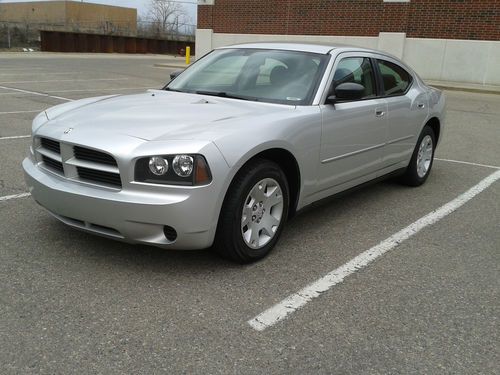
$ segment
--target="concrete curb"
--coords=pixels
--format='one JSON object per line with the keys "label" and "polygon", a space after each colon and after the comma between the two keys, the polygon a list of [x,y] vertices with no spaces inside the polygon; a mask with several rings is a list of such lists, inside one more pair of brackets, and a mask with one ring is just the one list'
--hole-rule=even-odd
{"label": "concrete curb", "polygon": [[175,63],[157,63],[153,65],[155,66],[154,67],[168,68],[172,68],[183,69],[187,68],[190,65]]}
{"label": "concrete curb", "polygon": [[474,93],[493,94],[500,95],[500,86],[485,86],[463,83],[448,82],[436,81],[426,81],[427,84],[431,86],[442,90],[455,91],[469,92]]}

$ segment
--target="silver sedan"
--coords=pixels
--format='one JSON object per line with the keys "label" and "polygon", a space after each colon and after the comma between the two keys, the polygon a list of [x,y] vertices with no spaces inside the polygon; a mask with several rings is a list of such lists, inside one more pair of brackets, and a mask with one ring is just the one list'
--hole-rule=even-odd
{"label": "silver sedan", "polygon": [[382,52],[354,47],[283,43],[258,43],[219,48],[206,55],[180,74],[173,74],[165,88],[134,95],[116,95],[78,100],[48,109],[34,119],[32,127],[33,140],[29,156],[23,162],[27,184],[35,200],[59,220],[73,227],[110,238],[172,249],[199,249],[211,246],[223,255],[240,262],[250,262],[262,258],[275,246],[288,218],[311,203],[375,179],[398,174],[401,181],[414,187],[424,183],[431,170],[435,149],[443,134],[445,98],[440,91],[428,86],[404,63]]}

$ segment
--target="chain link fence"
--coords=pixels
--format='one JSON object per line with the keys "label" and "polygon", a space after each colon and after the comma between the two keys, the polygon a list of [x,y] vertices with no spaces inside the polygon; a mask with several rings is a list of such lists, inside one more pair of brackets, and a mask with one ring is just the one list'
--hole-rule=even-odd
{"label": "chain link fence", "polygon": [[13,49],[24,48],[39,49],[40,45],[40,40],[39,29],[34,27],[28,24],[9,24],[5,23],[0,25],[0,49]]}

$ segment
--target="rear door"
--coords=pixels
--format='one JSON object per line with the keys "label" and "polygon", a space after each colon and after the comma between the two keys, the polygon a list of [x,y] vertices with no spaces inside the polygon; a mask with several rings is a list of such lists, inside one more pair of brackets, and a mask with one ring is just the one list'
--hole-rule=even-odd
{"label": "rear door", "polygon": [[359,83],[365,87],[365,94],[362,99],[331,104],[321,104],[322,118],[321,160],[319,178],[319,190],[325,190],[344,183],[355,180],[376,171],[381,168],[383,153],[387,130],[387,123],[386,119],[387,105],[385,99],[378,98],[375,71],[369,54],[361,53],[343,53],[338,56],[335,62],[331,76],[329,85],[334,87],[341,83],[348,82]]}
{"label": "rear door", "polygon": [[394,60],[384,56],[378,56],[374,61],[379,74],[383,96],[387,102],[388,107],[387,114],[387,132],[385,154],[383,161],[383,167],[390,167],[409,160],[413,151],[423,123],[427,117],[428,109],[428,105],[426,96],[418,86],[413,81],[413,76]]}

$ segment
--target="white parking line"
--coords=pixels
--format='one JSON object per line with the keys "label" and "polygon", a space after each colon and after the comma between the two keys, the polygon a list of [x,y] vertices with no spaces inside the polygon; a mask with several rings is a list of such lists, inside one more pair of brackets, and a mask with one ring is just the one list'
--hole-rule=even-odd
{"label": "white parking line", "polygon": [[4,73],[0,72],[0,76],[13,76],[24,75],[22,76],[30,75],[34,75],[43,74],[44,76],[47,75],[72,75],[81,73],[79,72],[40,72],[28,73],[24,71],[23,71],[19,73]]}
{"label": "white parking line", "polygon": [[434,211],[423,217],[381,242],[377,245],[365,251],[348,262],[332,271],[323,277],[315,281],[299,291],[289,296],[280,302],[248,321],[249,325],[258,331],[262,331],[285,319],[291,314],[304,306],[309,302],[334,286],[344,281],[346,277],[367,266],[377,258],[383,255],[428,226],[434,224],[440,220],[453,212],[487,188],[500,178],[500,169],[484,179],[467,191]]}
{"label": "white parking line", "polygon": [[14,70],[20,70],[24,71],[29,70],[39,70],[43,68],[39,67],[28,67],[24,68],[14,67],[2,67],[1,66],[0,71],[7,70],[9,71]]}
{"label": "white parking line", "polygon": [[61,100],[68,101],[73,101],[73,99],[66,98],[58,96],[50,95],[50,94],[33,91],[15,88],[10,87],[6,86],[0,86],[0,89],[12,90],[13,91],[25,93],[35,95],[49,97]]}
{"label": "white parking line", "polygon": [[0,84],[14,84],[35,83],[45,83],[66,82],[78,82],[99,81],[115,81],[128,80],[128,78],[95,78],[93,79],[73,79],[51,80],[40,80],[18,81],[8,81],[0,82]]}
{"label": "white parking line", "polygon": [[457,160],[448,159],[434,158],[434,160],[442,161],[468,165],[483,167],[495,169],[500,169],[500,167],[498,166],[488,165],[470,162],[463,161]]}
{"label": "white parking line", "polygon": [[10,115],[18,113],[32,113],[41,112],[45,109],[36,109],[32,111],[16,111],[0,112],[0,115]]}
{"label": "white parking line", "polygon": [[45,109],[39,109],[41,110],[37,110],[19,111],[14,111],[0,112],[0,115],[11,114],[29,113],[32,113],[41,112]]}
{"label": "white parking line", "polygon": [[10,136],[0,137],[0,140],[5,140],[18,139],[29,138],[32,136],[30,135],[22,135],[20,136]]}
{"label": "white parking line", "polygon": [[153,89],[155,89],[158,87],[130,87],[128,88],[116,88],[90,89],[79,89],[63,90],[59,90],[47,91],[47,92],[51,93],[55,93],[76,92],[91,92],[110,91],[131,90]]}
{"label": "white parking line", "polygon": [[[44,92],[48,94],[53,93],[57,93],[80,92],[93,92],[110,91],[114,91],[139,90],[156,89],[159,87],[153,87],[150,86],[146,87],[136,87],[118,88],[86,89],[80,89],[58,90],[54,90],[46,91]],[[19,95],[19,93],[15,92],[2,92],[4,93],[0,93],[0,96],[7,95]],[[27,93],[24,94],[28,95],[32,95],[33,94]]]}
{"label": "white parking line", "polygon": [[14,199],[20,198],[27,197],[31,195],[30,193],[23,193],[19,194],[11,195],[0,197],[0,202],[9,200]]}

